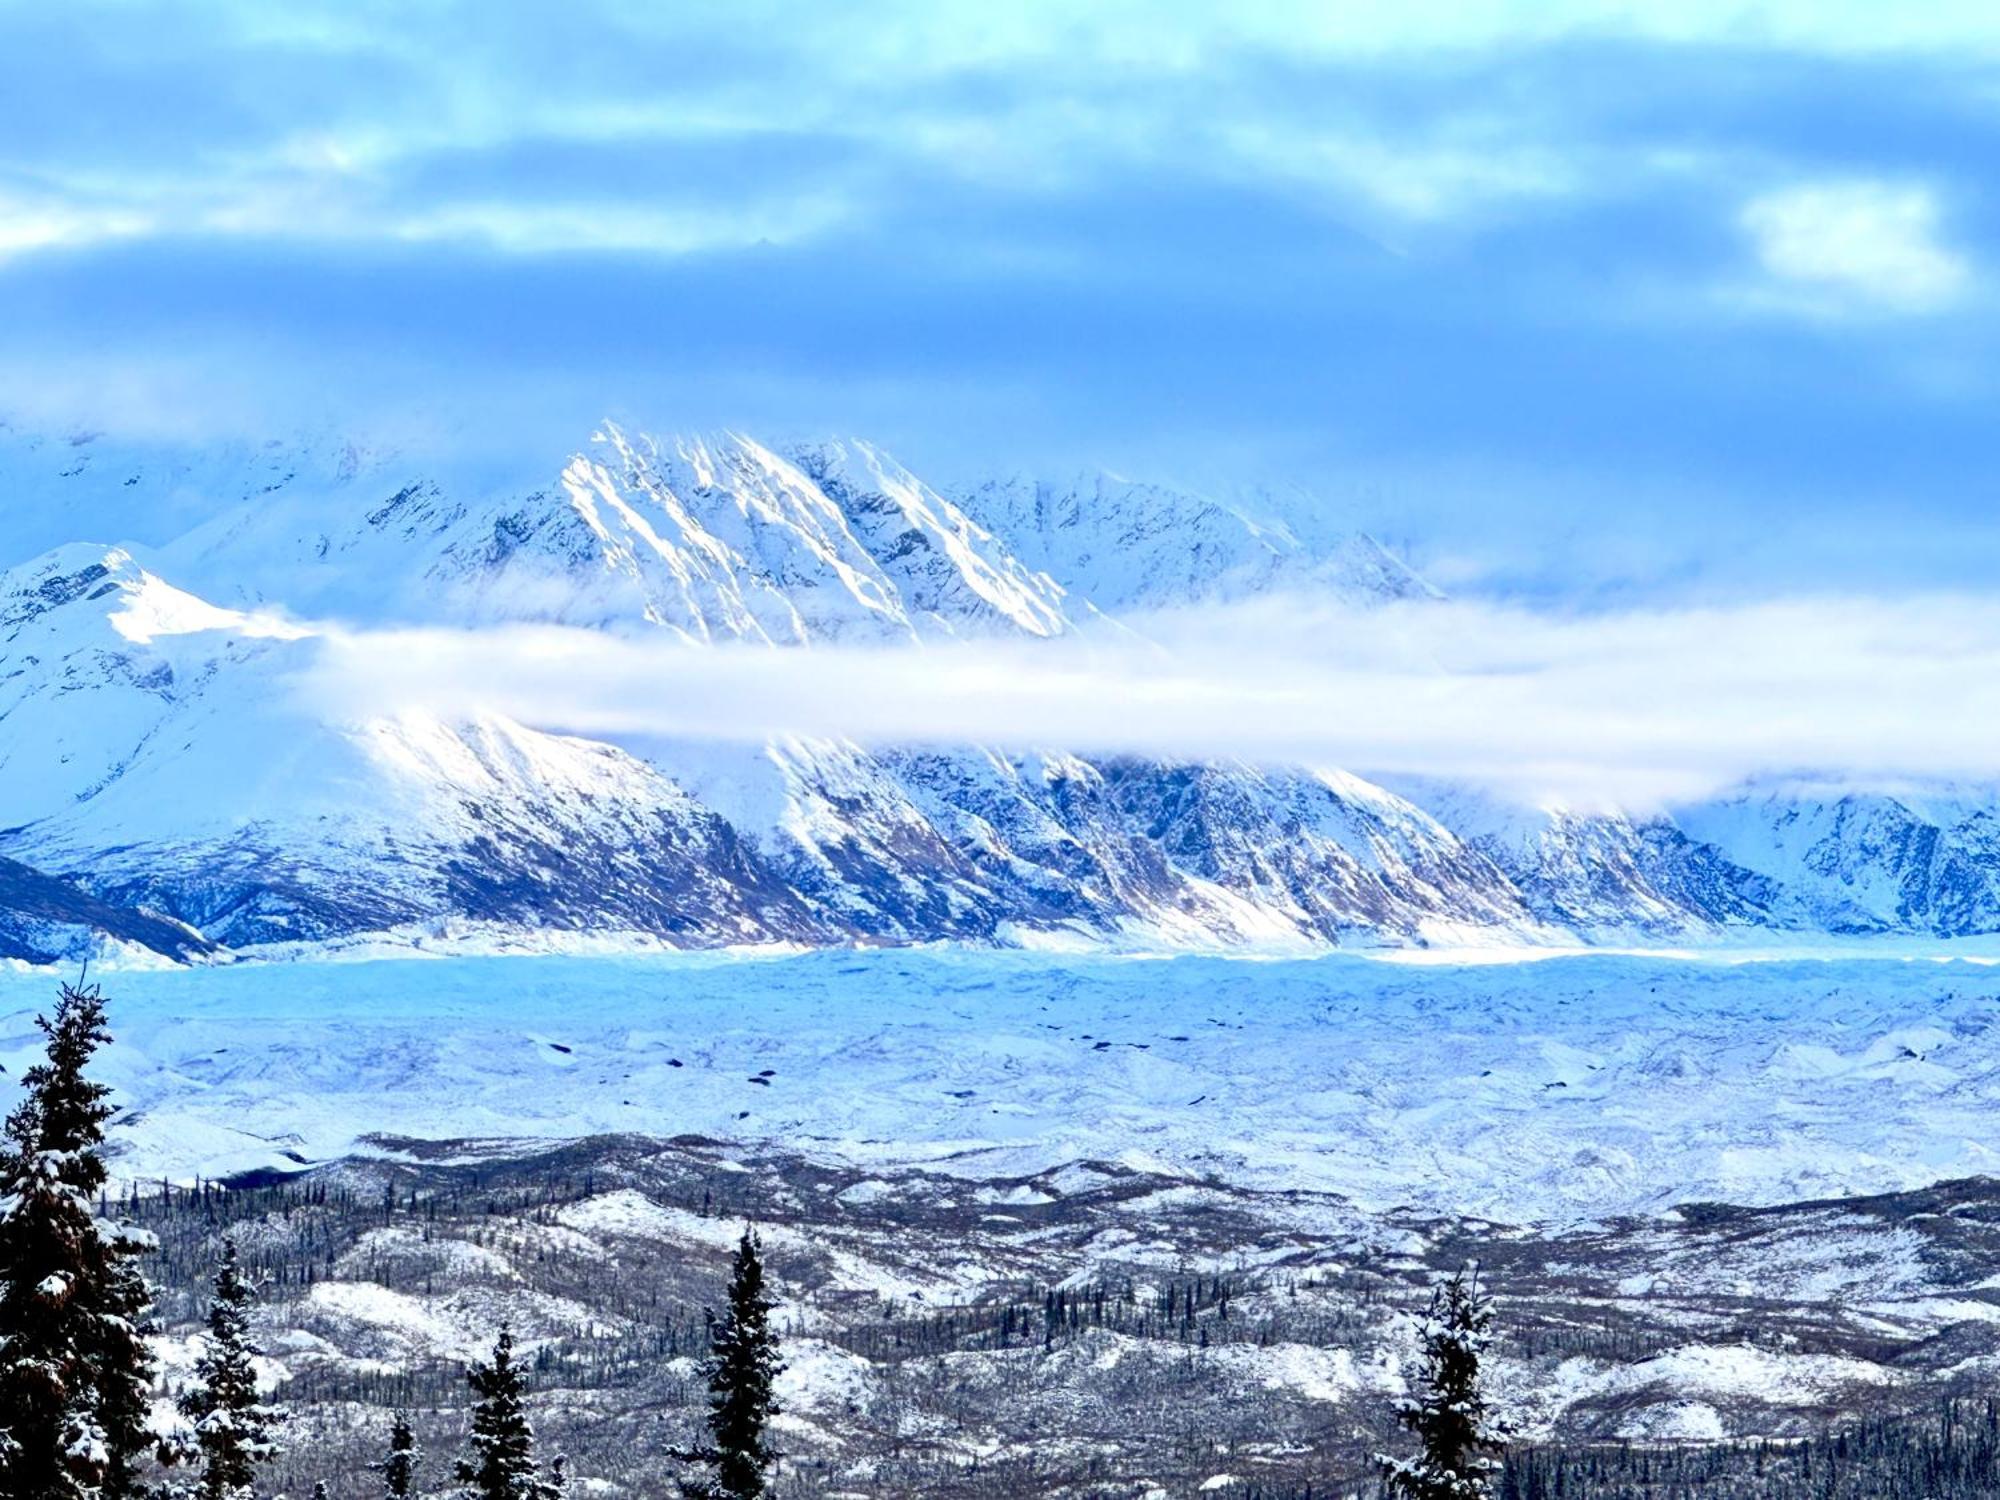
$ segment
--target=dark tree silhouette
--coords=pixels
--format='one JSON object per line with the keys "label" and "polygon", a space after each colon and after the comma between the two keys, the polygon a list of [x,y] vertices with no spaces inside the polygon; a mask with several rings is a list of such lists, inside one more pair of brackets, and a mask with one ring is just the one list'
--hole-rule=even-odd
{"label": "dark tree silhouette", "polygon": [[713,1325],[707,1372],[709,1390],[708,1441],[698,1446],[672,1450],[672,1458],[709,1468],[711,1473],[681,1482],[682,1492],[693,1500],[755,1500],[766,1492],[768,1468],[780,1457],[767,1443],[767,1423],[779,1411],[773,1400],[773,1383],[783,1368],[768,1315],[776,1304],[764,1294],[764,1274],[756,1234],[746,1227],[734,1255],[727,1313]]}
{"label": "dark tree silhouette", "polygon": [[135,1462],[150,1444],[145,1424],[153,1362],[144,1337],[152,1297],[135,1259],[152,1246],[152,1237],[100,1221],[94,1205],[108,1178],[102,1151],[110,1090],[84,1073],[98,1048],[110,1040],[98,988],[64,985],[52,1017],[37,1018],[47,1043],[45,1060],[23,1074],[24,1097],[6,1122],[4,1155],[0,1155],[0,1409],[0,1492],[15,1500],[122,1500],[136,1492]]}
{"label": "dark tree silhouette", "polygon": [[260,1352],[249,1340],[248,1308],[254,1295],[242,1276],[236,1240],[225,1236],[214,1281],[204,1350],[195,1365],[195,1384],[180,1397],[179,1408],[192,1427],[189,1443],[203,1470],[194,1492],[202,1500],[248,1500],[257,1467],[281,1451],[275,1434],[285,1415],[282,1408],[264,1403],[258,1393],[254,1363]]}
{"label": "dark tree silhouette", "polygon": [[399,1410],[394,1416],[388,1453],[384,1459],[372,1466],[382,1477],[386,1500],[409,1500],[415,1492],[415,1479],[422,1455],[409,1422],[407,1413]]}
{"label": "dark tree silhouette", "polygon": [[560,1500],[560,1483],[541,1477],[537,1468],[534,1436],[526,1411],[525,1379],[514,1359],[512,1331],[503,1324],[490,1361],[472,1366],[467,1377],[476,1395],[471,1441],[472,1457],[457,1464],[456,1476],[475,1500]]}
{"label": "dark tree silhouette", "polygon": [[1491,1304],[1480,1285],[1477,1263],[1462,1269],[1434,1292],[1422,1337],[1423,1351],[1417,1395],[1399,1410],[1400,1421],[1420,1440],[1420,1452],[1409,1459],[1384,1456],[1378,1460],[1390,1495],[1400,1500],[1487,1500],[1500,1467],[1498,1457],[1505,1449],[1504,1433],[1489,1411],[1482,1388],[1481,1361],[1490,1342]]}

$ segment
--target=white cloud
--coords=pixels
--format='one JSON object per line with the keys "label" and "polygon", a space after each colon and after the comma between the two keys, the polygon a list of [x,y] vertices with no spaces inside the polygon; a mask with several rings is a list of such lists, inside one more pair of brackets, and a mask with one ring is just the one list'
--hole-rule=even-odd
{"label": "white cloud", "polygon": [[1150,618],[1141,637],[1120,631],[1037,643],[972,642],[919,649],[688,647],[550,628],[333,635],[308,685],[343,713],[365,715],[405,708],[497,711],[539,726],[608,737],[659,736],[753,742],[784,734],[846,737],[874,745],[940,742],[1306,764],[1470,779],[1528,798],[1649,804],[1699,796],[1760,774],[1817,775],[1880,784],[1910,779],[2000,780],[2000,599],[1932,596],[1904,600],[1822,599],[1711,609],[1568,617],[1461,602],[1354,612],[1313,600],[1270,599]]}
{"label": "white cloud", "polygon": [[152,219],[134,207],[115,205],[74,204],[51,198],[40,199],[0,196],[0,259],[18,253],[144,235],[153,229]]}
{"label": "white cloud", "polygon": [[1798,184],[1762,195],[1745,205],[1740,220],[1779,298],[1802,311],[1918,314],[1938,311],[1958,301],[1971,281],[1966,260],[1939,241],[1940,211],[1934,195],[1926,187],[1866,180]]}
{"label": "white cloud", "polygon": [[1254,123],[1223,128],[1218,134],[1222,150],[1232,163],[1324,193],[1358,199],[1377,211],[1416,223],[1449,221],[1516,200],[1556,198],[1577,190],[1580,169],[1550,146],[1516,138],[1503,124],[1447,125],[1422,136],[1396,139],[1358,127],[1344,132],[1302,130],[1294,123]]}
{"label": "white cloud", "polygon": [[249,238],[464,240],[519,254],[605,250],[674,255],[763,243],[786,244],[824,233],[846,219],[851,205],[838,192],[741,194],[728,201],[632,204],[609,201],[562,202],[545,196],[520,201],[470,200],[413,208],[370,195],[346,169],[300,157],[280,171],[206,179],[132,181],[95,189],[91,200],[71,202],[52,192],[33,198],[0,196],[0,256],[172,234]]}
{"label": "white cloud", "polygon": [[[2000,45],[1990,8],[1704,1],[1667,6],[1612,0],[1532,4],[1423,0],[1373,7],[1258,0],[1222,7],[1185,0],[1107,0],[1091,8],[1034,0],[987,8],[888,1],[861,27],[831,9],[753,2],[744,13],[768,43],[747,63],[734,50],[743,16],[719,24],[696,7],[613,7],[500,19],[448,3],[421,23],[395,12],[313,4],[216,8],[193,38],[169,26],[166,40],[194,56],[160,77],[202,81],[225,97],[251,80],[267,107],[223,130],[199,111],[174,121],[175,150],[106,149],[103,141],[149,140],[154,120],[140,113],[132,130],[83,132],[62,151],[34,153],[53,202],[10,236],[0,222],[0,249],[71,245],[118,234],[475,239],[515,253],[602,248],[677,251],[805,238],[840,224],[912,156],[930,170],[1029,187],[1070,186],[1107,165],[1168,175],[1201,164],[1351,202],[1409,224],[1447,223],[1490,208],[1630,182],[1645,153],[1606,163],[1583,115],[1565,122],[1565,102],[1470,79],[1459,106],[1412,115],[1328,76],[1324,97],[1303,102],[1268,70],[1376,59],[1407,68],[1434,56],[1503,58],[1579,36],[1810,52],[1900,49],[1978,53]],[[663,167],[688,147],[792,136],[842,144],[867,166],[828,151],[814,192],[789,181],[762,192],[754,169],[696,182],[637,166],[611,191],[588,192],[564,177],[593,148],[656,144]],[[607,39],[559,90],[546,87],[546,63],[593,26]],[[1777,261],[1805,261],[1784,229],[1785,194],[1771,195]],[[75,87],[106,98],[105,74],[84,70]],[[93,200],[80,178],[124,173]],[[486,159],[492,179],[451,180]],[[700,64],[720,43],[729,66]],[[1812,266],[1777,274],[1825,280]],[[96,60],[80,41],[73,66]],[[471,26],[483,45],[455,44]]]}
{"label": "white cloud", "polygon": [[638,207],[608,203],[591,204],[478,202],[460,203],[385,224],[388,233],[411,241],[469,239],[512,253],[532,254],[571,250],[636,252],[674,255],[763,243],[782,244],[809,238],[836,227],[848,214],[849,204],[837,194],[823,193],[735,205],[669,207]]}

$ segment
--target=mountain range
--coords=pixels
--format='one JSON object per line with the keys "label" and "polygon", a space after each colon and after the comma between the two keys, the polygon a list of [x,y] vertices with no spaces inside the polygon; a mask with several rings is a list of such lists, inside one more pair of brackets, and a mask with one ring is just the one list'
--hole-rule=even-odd
{"label": "mountain range", "polygon": [[741,435],[656,438],[604,423],[572,452],[514,474],[462,472],[340,442],[156,446],[0,429],[0,959],[53,960],[112,942],[178,959],[370,938],[559,944],[643,937],[679,946],[931,942],[1288,948],[1391,944],[1710,942],[1761,932],[1957,936],[2000,929],[2000,798],[1962,791],[1919,798],[1760,787],[1668,812],[1518,806],[1465,785],[1361,776],[1345,769],[1077,755],[1060,747],[868,745],[796,736],[748,748],[667,737],[610,744],[485,712],[332,710],[297,687],[335,626],[552,624],[755,651],[1055,637],[1193,604],[1299,591],[1362,607],[1440,597],[1411,567],[1301,494],[1225,499],[1094,473],[1058,480],[1014,476],[941,491],[863,441],[768,446]]}

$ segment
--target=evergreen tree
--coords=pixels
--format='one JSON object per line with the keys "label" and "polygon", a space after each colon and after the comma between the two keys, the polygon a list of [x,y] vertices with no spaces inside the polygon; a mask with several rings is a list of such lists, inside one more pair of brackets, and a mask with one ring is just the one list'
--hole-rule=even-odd
{"label": "evergreen tree", "polygon": [[1417,1396],[1399,1410],[1400,1422],[1420,1439],[1421,1451],[1408,1460],[1384,1456],[1378,1459],[1389,1493],[1398,1500],[1489,1500],[1505,1446],[1503,1429],[1491,1416],[1482,1391],[1480,1362],[1490,1342],[1491,1304],[1480,1285],[1476,1263],[1459,1271],[1434,1292],[1422,1337],[1423,1353]]}
{"label": "evergreen tree", "polygon": [[0,1492],[15,1500],[122,1500],[136,1491],[135,1462],[148,1445],[145,1422],[153,1362],[144,1337],[151,1295],[135,1259],[154,1244],[149,1236],[102,1222],[93,1206],[108,1177],[102,1150],[109,1089],[85,1076],[85,1067],[108,1038],[100,990],[64,984],[53,1017],[37,1017],[46,1041],[46,1059],[23,1074],[24,1097],[5,1124],[5,1149],[0,1151]]}
{"label": "evergreen tree", "polygon": [[474,1500],[559,1500],[560,1488],[537,1473],[534,1436],[526,1413],[524,1377],[514,1360],[511,1330],[503,1324],[490,1363],[473,1365],[467,1377],[478,1399],[473,1413],[472,1458],[458,1462],[455,1474]]}
{"label": "evergreen tree", "polygon": [[113,1255],[105,1285],[104,1314],[98,1327],[99,1414],[106,1441],[106,1459],[100,1500],[134,1500],[144,1492],[138,1466],[142,1458],[158,1444],[151,1425],[151,1394],[156,1365],[147,1336],[155,1332],[152,1288],[138,1266],[137,1257],[157,1249],[157,1241],[151,1233],[120,1225],[111,1244]]}
{"label": "evergreen tree", "polygon": [[283,1409],[260,1401],[253,1362],[260,1353],[249,1340],[248,1308],[254,1294],[242,1277],[235,1239],[225,1236],[214,1282],[204,1351],[195,1363],[196,1383],[180,1397],[179,1409],[192,1425],[192,1447],[203,1468],[194,1492],[201,1500],[248,1500],[256,1466],[278,1455],[276,1432],[285,1415]]}
{"label": "evergreen tree", "polygon": [[372,1467],[382,1475],[386,1500],[409,1500],[415,1490],[415,1476],[421,1460],[421,1452],[405,1412],[398,1411],[394,1417],[388,1455]]}
{"label": "evergreen tree", "polygon": [[710,1391],[709,1440],[701,1446],[672,1450],[673,1458],[711,1468],[712,1474],[681,1482],[682,1492],[693,1500],[755,1500],[766,1492],[768,1470],[779,1456],[765,1441],[769,1419],[779,1411],[773,1400],[773,1383],[783,1368],[768,1316],[776,1303],[764,1295],[764,1274],[755,1233],[746,1227],[734,1255],[727,1314],[713,1325],[706,1380]]}

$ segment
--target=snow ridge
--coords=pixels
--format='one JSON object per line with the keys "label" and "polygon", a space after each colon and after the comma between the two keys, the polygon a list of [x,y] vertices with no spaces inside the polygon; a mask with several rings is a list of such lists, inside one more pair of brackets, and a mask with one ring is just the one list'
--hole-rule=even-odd
{"label": "snow ridge", "polygon": [[2000,930],[2000,811],[1979,793],[1922,801],[1765,788],[1671,816],[1503,807],[1458,786],[1370,781],[1336,769],[1086,759],[1052,749],[879,749],[794,739],[747,751],[674,743],[614,747],[503,719],[416,712],[339,720],[290,691],[325,639],[308,620],[475,625],[528,621],[777,648],[994,636],[1035,639],[1177,603],[1303,588],[1359,604],[1435,595],[1389,552],[1289,496],[1237,503],[1100,474],[1060,482],[1008,478],[947,496],[865,441],[776,449],[739,433],[657,437],[606,423],[543,473],[495,482],[333,442],[167,453],[0,430],[0,519],[50,517],[140,539],[122,546],[69,542],[0,574],[0,854],[90,900],[168,922],[160,945],[185,957],[182,935],[242,948],[471,924],[515,932],[640,933],[678,945],[935,941],[1286,949],[1353,945],[1695,940],[1763,930],[1954,935]]}

